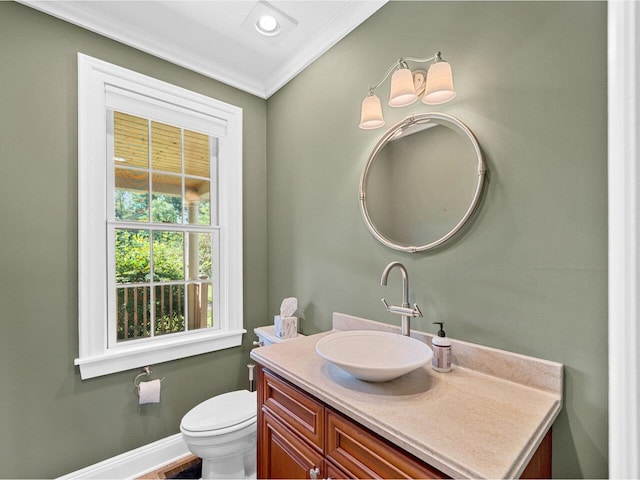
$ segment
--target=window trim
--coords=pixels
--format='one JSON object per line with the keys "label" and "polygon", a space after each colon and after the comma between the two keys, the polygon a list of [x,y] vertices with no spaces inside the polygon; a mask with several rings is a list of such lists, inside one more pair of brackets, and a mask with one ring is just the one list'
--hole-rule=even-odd
{"label": "window trim", "polygon": [[[94,377],[232,347],[239,346],[246,331],[243,326],[242,147],[242,109],[237,107],[97,59],[78,53],[78,309],[79,355],[74,362],[79,367],[82,380]],[[221,260],[220,271],[220,329],[204,329],[174,336],[156,337],[152,341],[119,345],[115,348],[108,348],[107,313],[107,212],[106,208],[107,180],[105,157],[107,151],[106,114],[108,92],[115,91],[134,101],[148,101],[174,107],[179,116],[186,113],[214,122],[219,149],[218,156],[219,215]]]}

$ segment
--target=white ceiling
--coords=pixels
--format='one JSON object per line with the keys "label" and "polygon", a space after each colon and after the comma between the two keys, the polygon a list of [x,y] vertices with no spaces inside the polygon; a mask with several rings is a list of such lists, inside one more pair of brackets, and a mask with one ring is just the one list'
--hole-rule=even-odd
{"label": "white ceiling", "polygon": [[[387,0],[275,0],[267,2],[260,0],[170,0],[114,1],[20,0],[24,4],[123,43],[263,98],[270,96],[385,4]],[[273,40],[258,33],[252,24],[242,26],[254,8],[269,8],[271,5],[293,19],[295,26],[280,39]]]}

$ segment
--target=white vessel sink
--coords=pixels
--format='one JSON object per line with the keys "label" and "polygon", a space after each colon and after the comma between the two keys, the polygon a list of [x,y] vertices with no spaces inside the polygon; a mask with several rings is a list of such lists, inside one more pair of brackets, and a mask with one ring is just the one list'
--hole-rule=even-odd
{"label": "white vessel sink", "polygon": [[430,362],[433,355],[432,351],[425,343],[407,336],[388,332],[365,330],[352,330],[333,333],[319,340],[316,345],[316,352],[326,360],[359,379],[371,382],[383,382],[395,379],[412,371]]}

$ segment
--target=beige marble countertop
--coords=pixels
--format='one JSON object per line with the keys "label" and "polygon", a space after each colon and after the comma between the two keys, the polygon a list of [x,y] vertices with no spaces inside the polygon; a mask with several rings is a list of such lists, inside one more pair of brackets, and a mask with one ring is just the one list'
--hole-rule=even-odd
{"label": "beige marble countertop", "polygon": [[[562,399],[563,368],[560,364],[458,341],[452,339],[454,367],[449,373],[434,372],[428,365],[390,382],[371,383],[358,380],[320,357],[315,351],[316,341],[332,332],[326,332],[254,349],[251,353],[251,358],[327,404],[453,478],[518,478],[561,409]],[[341,314],[334,314],[333,330],[368,329],[398,331],[397,327]],[[433,335],[412,331],[412,336],[430,344]]]}

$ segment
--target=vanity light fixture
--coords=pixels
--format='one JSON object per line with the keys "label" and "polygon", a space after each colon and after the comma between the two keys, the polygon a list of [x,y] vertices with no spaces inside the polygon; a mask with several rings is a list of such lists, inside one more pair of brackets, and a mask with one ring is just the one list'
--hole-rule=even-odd
{"label": "vanity light fixture", "polygon": [[[394,107],[402,107],[414,104],[421,96],[423,104],[432,105],[437,105],[445,103],[455,98],[456,94],[454,87],[450,64],[441,58],[441,53],[437,52],[434,56],[425,59],[412,57],[404,57],[399,59],[388,70],[382,79],[374,86],[370,87],[369,94],[362,102],[361,117],[359,128],[368,130],[382,127],[385,123],[379,98],[374,92],[389,76],[393,72],[390,89],[389,106]],[[429,67],[427,72],[420,70],[411,71],[406,61],[421,63],[433,62]]]}

